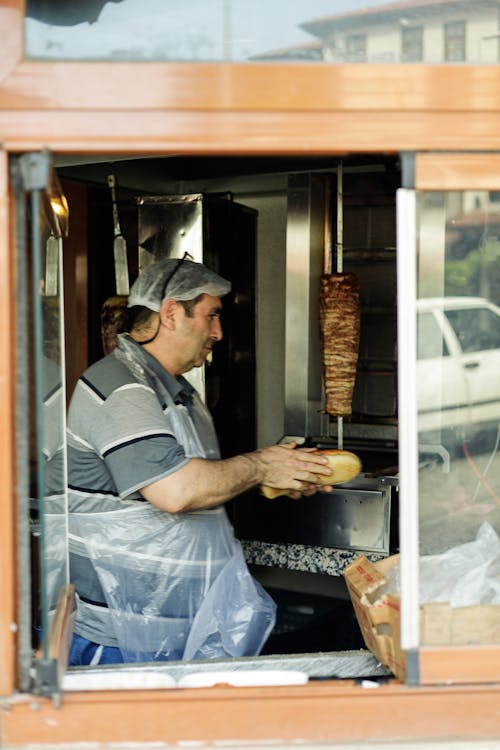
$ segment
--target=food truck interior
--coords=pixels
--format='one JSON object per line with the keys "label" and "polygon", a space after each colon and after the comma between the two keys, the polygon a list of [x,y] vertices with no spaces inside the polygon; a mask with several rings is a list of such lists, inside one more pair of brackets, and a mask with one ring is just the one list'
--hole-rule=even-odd
{"label": "food truck interior", "polygon": [[[253,573],[278,602],[277,625],[265,649],[265,653],[305,653],[364,648],[363,640],[342,578],[343,567],[360,553],[377,559],[397,551],[397,439],[396,246],[395,197],[401,178],[398,158],[366,156],[346,159],[193,157],[86,159],[58,156],[54,162],[69,205],[70,225],[64,251],[65,277],[72,272],[66,266],[78,262],[86,265],[86,357],[90,363],[109,351],[123,300],[123,284],[132,283],[143,266],[166,251],[179,258],[185,251],[231,278],[234,287],[223,313],[224,338],[204,373],[195,373],[193,383],[202,389],[215,420],[224,457],[293,437],[306,444],[348,449],[359,455],[364,469],[356,481],[298,503],[282,497],[269,502],[256,490],[229,503],[228,511]],[[318,315],[320,275],[336,269],[355,274],[360,284],[361,334],[351,416],[338,419],[325,413]],[[71,342],[80,336],[81,311],[76,325],[75,301],[66,292],[67,398],[85,361],[80,350],[78,365],[71,361]],[[126,242],[126,270],[114,263],[115,221],[110,176],[114,179],[119,228]]]}
{"label": "food truck interior", "polygon": [[[362,471],[356,479],[298,502],[282,497],[269,501],[256,490],[229,502],[228,512],[252,572],[278,604],[277,624],[262,654],[358,653],[366,648],[342,577],[346,565],[362,554],[373,562],[398,552],[398,470],[396,192],[401,186],[400,156],[368,154],[342,157],[185,157],[177,155],[156,158],[54,156],[57,174],[69,205],[69,229],[63,248],[66,399],[84,368],[112,349],[128,286],[151,260],[167,252],[178,258],[186,252],[233,280],[233,291],[224,301],[223,323],[224,337],[214,351],[213,361],[191,376],[213,413],[224,457],[261,446],[294,440],[303,445],[349,449],[361,458]],[[359,283],[360,335],[351,413],[344,417],[326,412],[323,357],[319,323],[320,276],[336,272],[354,274]],[[447,491],[450,446],[441,433],[439,441],[426,438],[419,447],[419,461],[434,495]],[[443,538],[433,505],[429,522],[436,526],[428,552],[437,552],[462,539]],[[388,672],[375,661],[360,668],[384,675]],[[466,533],[462,522],[456,534]]]}

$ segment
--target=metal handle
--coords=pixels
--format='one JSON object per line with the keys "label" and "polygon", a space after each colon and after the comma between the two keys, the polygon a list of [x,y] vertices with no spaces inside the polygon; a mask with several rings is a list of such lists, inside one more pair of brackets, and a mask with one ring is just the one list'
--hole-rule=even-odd
{"label": "metal handle", "polygon": [[114,175],[109,175],[107,179],[109,188],[110,188],[112,201],[113,218],[114,228],[114,232],[115,236],[121,235],[121,231],[118,211],[116,197],[116,179]]}

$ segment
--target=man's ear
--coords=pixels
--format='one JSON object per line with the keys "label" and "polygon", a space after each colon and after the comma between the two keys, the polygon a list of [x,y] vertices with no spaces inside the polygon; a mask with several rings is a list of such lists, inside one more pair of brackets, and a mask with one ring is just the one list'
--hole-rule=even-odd
{"label": "man's ear", "polygon": [[166,326],[172,330],[175,326],[175,319],[178,312],[178,305],[176,301],[172,299],[167,298],[162,304],[160,310],[160,320],[161,324]]}

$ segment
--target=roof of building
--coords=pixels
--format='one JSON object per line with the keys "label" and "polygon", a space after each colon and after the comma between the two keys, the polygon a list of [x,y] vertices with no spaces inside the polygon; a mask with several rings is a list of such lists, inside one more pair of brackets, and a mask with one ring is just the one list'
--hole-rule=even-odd
{"label": "roof of building", "polygon": [[272,50],[252,55],[249,60],[259,61],[268,60],[284,60],[288,59],[299,60],[308,60],[315,61],[322,60],[322,46],[320,42],[314,41],[310,41],[305,43]]}
{"label": "roof of building", "polygon": [[396,1],[350,11],[334,15],[325,16],[298,24],[301,28],[317,37],[323,37],[335,30],[355,26],[364,23],[372,23],[390,20],[393,16],[400,16],[402,12],[409,15],[420,16],[423,9],[442,10],[453,7],[467,12],[476,11],[481,7],[498,7],[496,0],[477,0],[473,3],[466,0],[399,0]]}

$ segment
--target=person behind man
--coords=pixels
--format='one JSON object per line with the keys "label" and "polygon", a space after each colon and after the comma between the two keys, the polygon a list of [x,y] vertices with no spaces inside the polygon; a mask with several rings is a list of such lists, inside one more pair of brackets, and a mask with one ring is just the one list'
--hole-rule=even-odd
{"label": "person behind man", "polygon": [[222,339],[221,300],[230,290],[231,284],[199,262],[165,258],[148,266],[134,283],[129,297],[130,331],[119,335],[117,349],[87,369],[78,381],[68,412],[69,541],[71,576],[77,595],[77,612],[69,664],[80,664],[257,655],[274,625],[275,603],[250,575],[224,508],[225,502],[261,484],[285,489],[293,499],[316,492],[319,475],[330,475],[325,458],[306,449],[275,445],[221,460],[212,419],[201,398],[182,374],[203,364],[215,343]]}

